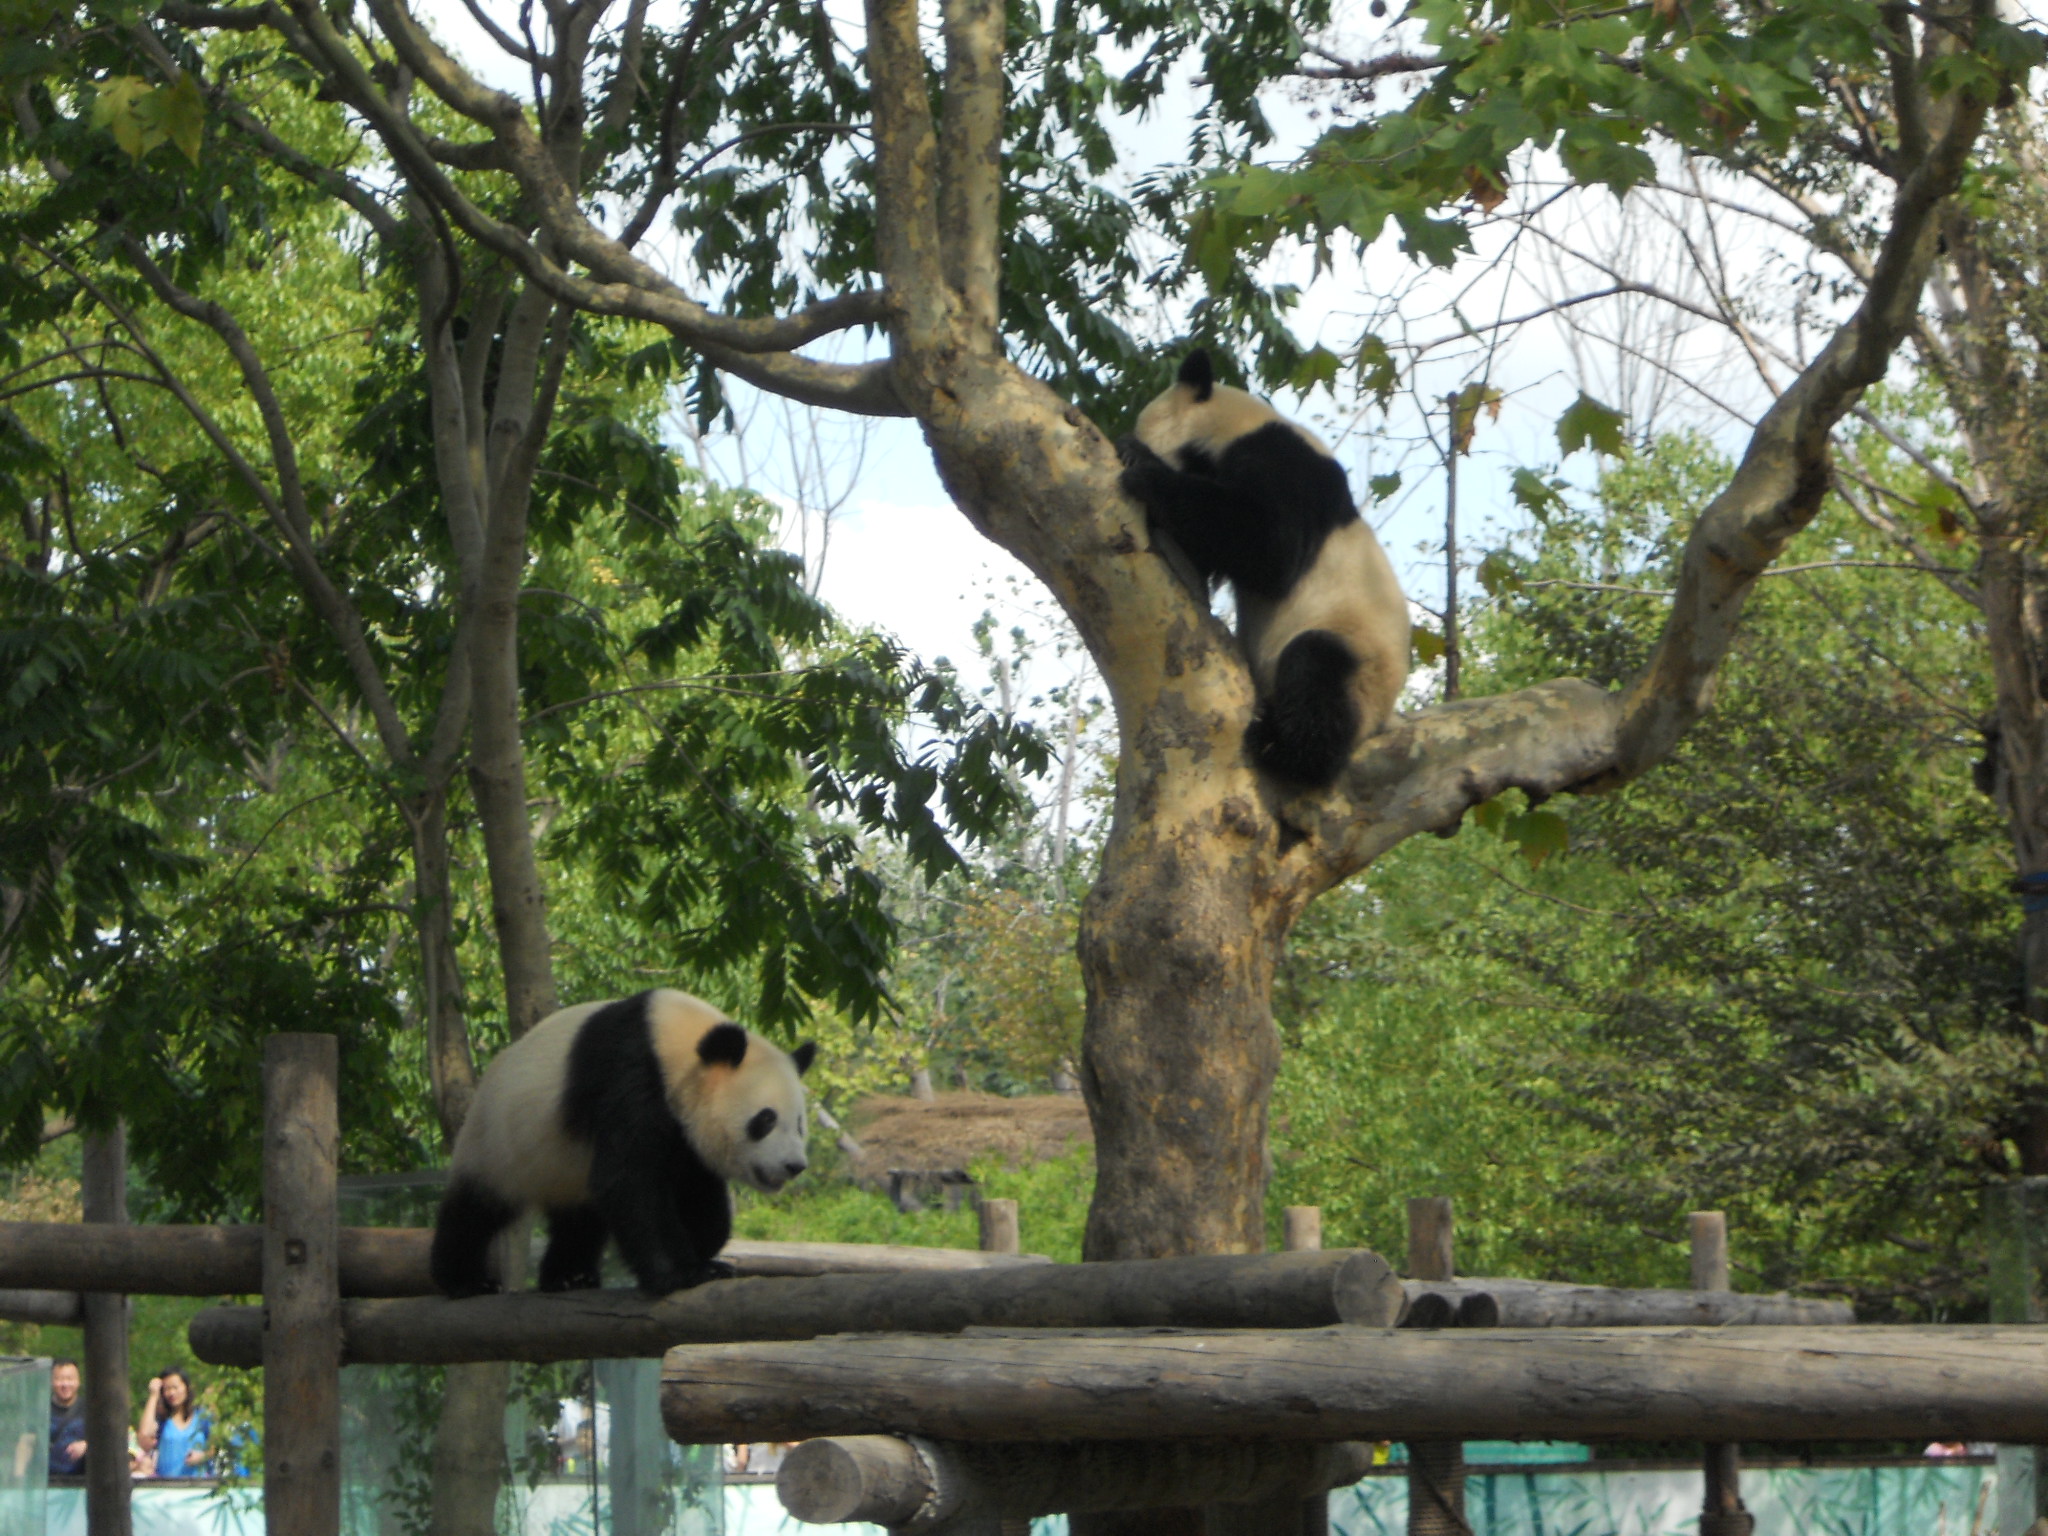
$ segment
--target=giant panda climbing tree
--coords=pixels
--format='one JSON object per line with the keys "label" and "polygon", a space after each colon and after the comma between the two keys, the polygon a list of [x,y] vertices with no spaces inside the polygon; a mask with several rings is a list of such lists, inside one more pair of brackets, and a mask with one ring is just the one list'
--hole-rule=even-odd
{"label": "giant panda climbing tree", "polygon": [[[1453,828],[1466,810],[1512,785],[1538,796],[1613,788],[1659,763],[1704,706],[1752,583],[1818,509],[1829,485],[1828,435],[1913,328],[1945,201],[1958,188],[1988,110],[2031,66],[2034,44],[1996,21],[1990,1],[1849,12],[1828,0],[1794,0],[1749,29],[1749,13],[1684,7],[1433,5],[1433,50],[1358,63],[1354,77],[1410,75],[1420,92],[1287,173],[1263,173],[1257,203],[1224,194],[1199,215],[1162,180],[1142,206],[1190,225],[1216,290],[1199,312],[1216,343],[1269,318],[1240,265],[1281,235],[1375,234],[1391,213],[1419,249],[1456,244],[1442,211],[1505,185],[1512,155],[1558,139],[1580,180],[1623,188],[1655,170],[1638,146],[1645,127],[1685,152],[1733,158],[1814,126],[1846,90],[1894,127],[1877,200],[1884,231],[1854,311],[1760,420],[1741,464],[1693,528],[1663,636],[1643,674],[1615,693],[1573,679],[1418,711],[1362,745],[1335,789],[1288,800],[1248,771],[1239,749],[1253,694],[1233,639],[1153,553],[1101,423],[1014,359],[1025,355],[1076,388],[1115,346],[1085,313],[1142,301],[1144,272],[1113,231],[1089,276],[1098,286],[1058,314],[1046,261],[1050,177],[1111,169],[1093,36],[1112,31],[1141,51],[1121,100],[1145,97],[1174,58],[1200,49],[1218,123],[1257,124],[1247,70],[1280,69],[1321,13],[1229,5],[1169,11],[1122,3],[1058,9],[1045,33],[1036,9],[947,0],[935,34],[913,0],[867,0],[865,33],[819,6],[708,0],[666,19],[640,0],[545,5],[540,35],[491,31],[506,56],[473,73],[442,49],[402,0],[374,0],[354,18],[316,0],[213,6],[170,0],[153,22],[168,40],[217,29],[272,38],[369,126],[414,200],[450,235],[557,305],[655,323],[700,362],[772,393],[833,410],[914,417],[963,516],[1034,571],[1070,615],[1110,687],[1120,731],[1115,817],[1079,944],[1088,991],[1084,1077],[1100,1162],[1086,1251],[1097,1259],[1260,1248],[1267,1112],[1280,1050],[1269,1009],[1272,977],[1291,925],[1311,900],[1411,835]],[[701,173],[718,153],[761,140],[852,145],[806,214],[838,230],[803,264],[788,224],[749,232],[744,209],[679,220],[734,280],[731,312],[713,311],[633,248],[657,217],[725,195]],[[762,81],[802,79],[808,90],[761,105]],[[1073,149],[1063,173],[1046,150],[1063,125]],[[836,357],[828,362],[798,350],[837,335]]]}

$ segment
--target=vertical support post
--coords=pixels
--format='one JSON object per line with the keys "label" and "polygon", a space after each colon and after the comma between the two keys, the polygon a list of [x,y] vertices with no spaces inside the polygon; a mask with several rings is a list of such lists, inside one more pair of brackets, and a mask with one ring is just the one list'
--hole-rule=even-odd
{"label": "vertical support post", "polygon": [[1321,1209],[1316,1206],[1288,1206],[1283,1209],[1283,1248],[1287,1251],[1319,1251],[1323,1246]]}
{"label": "vertical support post", "polygon": [[1015,1199],[1001,1198],[985,1198],[979,1204],[980,1249],[985,1252],[1000,1253],[1021,1253],[1019,1202]]}
{"label": "vertical support post", "polygon": [[[1454,1441],[1408,1442],[1408,1536],[1469,1536],[1464,1507],[1465,1468],[1462,1443]],[[1408,1274],[1414,1279],[1448,1281],[1454,1278],[1452,1202],[1449,1197],[1421,1197],[1408,1200]]]}
{"label": "vertical support post", "polygon": [[[995,1253],[1019,1253],[1021,1249],[1019,1201],[1011,1198],[983,1198],[978,1205],[980,1251]],[[963,1523],[957,1536],[994,1536],[1030,1536],[1031,1522],[1028,1517],[985,1517]],[[954,1536],[949,1528],[938,1536]]]}
{"label": "vertical support post", "polygon": [[[1318,1251],[1323,1247],[1322,1214],[1319,1206],[1288,1206],[1283,1208],[1283,1247],[1285,1251]],[[1301,1536],[1330,1536],[1329,1494],[1323,1491],[1301,1501]]]}
{"label": "vertical support post", "polygon": [[[1700,1522],[1701,1536],[1751,1536],[1755,1522],[1740,1498],[1739,1447],[1731,1443],[1705,1445],[1703,1456],[1704,1498]],[[1725,1215],[1719,1211],[1692,1212],[1688,1217],[1692,1288],[1697,1291],[1725,1291],[1732,1290]]]}
{"label": "vertical support post", "polygon": [[[85,1293],[82,1298],[84,1335],[83,1388],[87,1450],[84,1463],[88,1536],[132,1536],[131,1479],[127,1451],[129,1427],[129,1305],[127,1296],[110,1293]],[[82,1214],[85,1222],[127,1223],[125,1125],[117,1120],[107,1131],[84,1136],[82,1151]]]}
{"label": "vertical support post", "polygon": [[265,1044],[264,1205],[263,1277],[267,1320],[264,1349],[265,1522],[269,1536],[338,1536],[340,1521],[339,1391],[341,1346],[337,1217],[338,1057],[334,1035],[277,1032]]}

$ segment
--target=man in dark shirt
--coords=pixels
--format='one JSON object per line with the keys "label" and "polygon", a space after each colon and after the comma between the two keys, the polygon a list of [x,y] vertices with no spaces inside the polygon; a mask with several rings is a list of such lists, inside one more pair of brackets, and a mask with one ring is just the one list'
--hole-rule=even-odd
{"label": "man in dark shirt", "polygon": [[48,1473],[54,1476],[74,1476],[82,1473],[86,1450],[84,1407],[80,1390],[81,1378],[77,1362],[60,1358],[53,1363],[51,1375],[50,1421],[48,1447]]}

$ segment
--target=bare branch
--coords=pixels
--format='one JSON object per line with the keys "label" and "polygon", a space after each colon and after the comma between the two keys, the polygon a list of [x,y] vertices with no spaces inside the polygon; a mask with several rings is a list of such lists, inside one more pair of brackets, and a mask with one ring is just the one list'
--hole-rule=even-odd
{"label": "bare branch", "polygon": [[1312,43],[1304,45],[1304,52],[1327,61],[1326,66],[1298,65],[1294,73],[1303,78],[1328,80],[1371,81],[1392,75],[1427,72],[1441,67],[1444,61],[1436,56],[1398,51],[1365,60],[1350,60]]}

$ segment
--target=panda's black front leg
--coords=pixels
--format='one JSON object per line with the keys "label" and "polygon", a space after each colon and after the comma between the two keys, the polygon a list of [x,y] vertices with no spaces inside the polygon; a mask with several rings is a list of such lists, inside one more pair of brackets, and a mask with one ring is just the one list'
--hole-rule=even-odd
{"label": "panda's black front leg", "polygon": [[538,1288],[543,1291],[560,1291],[601,1287],[601,1256],[608,1233],[604,1218],[593,1205],[584,1205],[553,1209],[548,1212],[550,1238],[539,1268]]}
{"label": "panda's black front leg", "polygon": [[1236,578],[1237,554],[1247,535],[1243,493],[1213,477],[1179,470],[1136,438],[1127,435],[1117,446],[1125,467],[1119,484],[1146,509],[1151,527],[1168,533],[1206,582],[1219,577]]}

